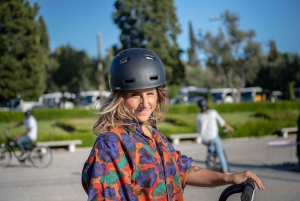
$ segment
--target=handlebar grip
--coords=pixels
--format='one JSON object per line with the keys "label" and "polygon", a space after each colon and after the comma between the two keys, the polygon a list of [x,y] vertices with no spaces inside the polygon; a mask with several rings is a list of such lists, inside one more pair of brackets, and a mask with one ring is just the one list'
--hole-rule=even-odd
{"label": "handlebar grip", "polygon": [[247,179],[246,184],[246,186],[245,186],[243,191],[241,195],[241,201],[253,201],[254,195],[256,188],[255,182],[251,179]]}

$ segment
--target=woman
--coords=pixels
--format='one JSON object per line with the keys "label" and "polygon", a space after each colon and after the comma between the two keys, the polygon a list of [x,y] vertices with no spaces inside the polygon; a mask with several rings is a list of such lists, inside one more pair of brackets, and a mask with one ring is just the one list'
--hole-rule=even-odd
{"label": "woman", "polygon": [[112,61],[109,72],[109,80],[112,93],[110,97],[102,106],[99,119],[94,126],[94,133],[98,136],[89,156],[83,168],[82,177],[83,188],[88,195],[88,200],[184,200],[183,193],[185,185],[209,187],[240,183],[251,177],[257,184],[259,189],[264,189],[260,179],[253,173],[249,171],[230,175],[213,172],[197,167],[192,159],[180,154],[157,128],[156,123],[164,118],[168,101],[168,95],[165,87],[166,81],[165,71],[162,63],[158,56],[149,50],[137,48],[132,48],[119,52]]}

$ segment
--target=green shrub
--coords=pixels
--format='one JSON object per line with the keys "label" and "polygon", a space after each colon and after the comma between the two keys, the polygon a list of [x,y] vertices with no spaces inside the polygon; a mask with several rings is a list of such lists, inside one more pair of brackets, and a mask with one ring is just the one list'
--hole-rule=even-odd
{"label": "green shrub", "polygon": [[195,105],[189,105],[180,104],[176,105],[170,105],[168,109],[168,114],[195,114],[199,112],[199,110],[197,106]]}
{"label": "green shrub", "polygon": [[[79,118],[95,118],[98,116],[96,115],[94,110],[90,109],[82,109],[76,108],[68,110],[64,109],[54,108],[44,108],[42,109],[35,109],[33,114],[35,118],[39,121],[40,120],[56,120],[60,119]],[[20,111],[3,111],[5,112],[0,112],[0,122],[6,122],[21,121],[24,117],[24,113]]]}
{"label": "green shrub", "polygon": [[244,111],[252,111],[271,110],[298,110],[299,107],[300,109],[300,102],[292,101],[279,101],[277,102],[271,103],[273,102],[261,102],[257,103],[253,102],[244,102],[237,104],[215,104],[210,107],[213,108],[219,111],[220,112],[225,112]]}
{"label": "green shrub", "polygon": [[255,119],[251,120],[246,123],[239,125],[233,125],[234,129],[235,129],[234,133],[230,134],[228,134],[220,133],[221,138],[228,138],[247,137],[257,137],[271,135],[276,134],[279,129],[285,127],[293,127],[295,126],[295,122],[286,120],[287,121],[272,121],[264,119]]}
{"label": "green shrub", "polygon": [[297,119],[297,111],[295,110],[260,110],[262,111],[258,111],[253,115],[258,118],[262,118],[270,120],[285,120],[283,121],[290,120],[294,121],[293,120]]}
{"label": "green shrub", "polygon": [[196,122],[196,115],[194,114],[187,114],[183,115],[177,114],[168,114],[165,119],[165,121],[171,124],[173,124],[179,126],[188,127],[193,126]]}

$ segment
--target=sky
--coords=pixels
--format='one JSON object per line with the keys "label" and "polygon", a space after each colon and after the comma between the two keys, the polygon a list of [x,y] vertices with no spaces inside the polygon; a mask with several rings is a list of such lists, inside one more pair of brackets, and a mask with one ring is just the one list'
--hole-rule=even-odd
{"label": "sky", "polygon": [[[174,0],[178,21],[182,31],[178,36],[177,41],[181,49],[185,52],[182,56],[182,59],[186,60],[187,56],[186,52],[189,47],[189,32],[188,23],[192,22],[194,33],[197,36],[199,32],[205,33],[208,31],[212,33],[217,33],[217,27],[222,24],[219,20],[215,21],[210,19],[214,16],[220,16],[227,10],[239,14],[240,18],[239,23],[239,27],[243,30],[248,30],[253,29],[256,33],[255,40],[262,44],[264,53],[268,52],[268,42],[273,39],[276,43],[278,51],[282,53],[296,53],[300,54],[300,0]],[[32,4],[37,2],[40,7],[39,14],[43,16],[47,27],[50,40],[50,47],[52,51],[58,47],[64,45],[69,45],[78,50],[83,50],[91,57],[97,57],[98,53],[97,42],[97,35],[101,33],[102,43],[101,53],[105,55],[106,50],[113,45],[119,45],[119,38],[120,30],[114,23],[112,17],[112,13],[116,11],[113,4],[116,0],[29,0]]]}

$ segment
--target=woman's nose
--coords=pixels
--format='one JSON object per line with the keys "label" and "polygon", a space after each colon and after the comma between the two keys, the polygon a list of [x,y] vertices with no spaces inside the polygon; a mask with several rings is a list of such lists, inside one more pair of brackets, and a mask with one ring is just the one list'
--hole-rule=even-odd
{"label": "woman's nose", "polygon": [[148,103],[148,99],[147,96],[143,95],[141,98],[141,100],[140,105],[146,108],[147,107],[149,102]]}

